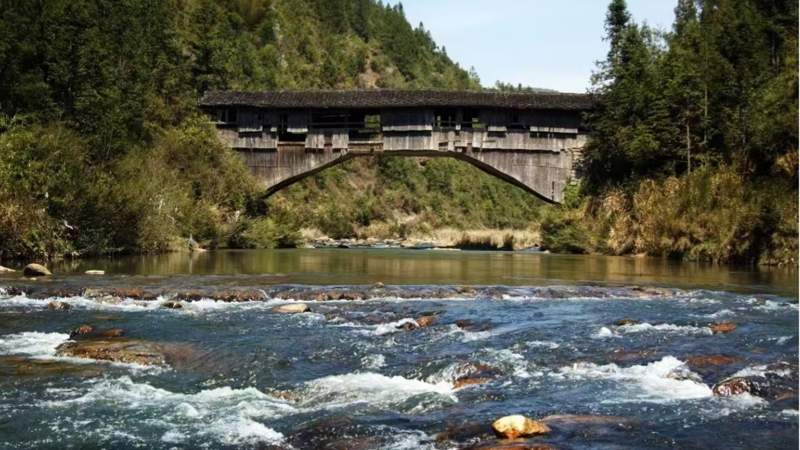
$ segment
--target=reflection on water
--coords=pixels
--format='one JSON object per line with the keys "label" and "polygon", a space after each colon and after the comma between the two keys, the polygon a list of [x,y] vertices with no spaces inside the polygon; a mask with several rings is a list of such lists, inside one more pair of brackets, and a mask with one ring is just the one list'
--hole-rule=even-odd
{"label": "reflection on water", "polygon": [[288,249],[284,250],[227,250],[196,254],[178,253],[105,259],[66,261],[55,266],[56,272],[79,274],[88,269],[104,269],[109,274],[160,276],[185,275],[258,275],[257,283],[346,284],[366,284],[380,281],[389,284],[478,284],[529,285],[585,282],[598,283],[649,284],[740,291],[772,292],[797,297],[797,271],[785,269],[734,267],[671,261],[664,259],[574,255],[559,255],[513,252],[481,252],[465,251],[346,249]]}

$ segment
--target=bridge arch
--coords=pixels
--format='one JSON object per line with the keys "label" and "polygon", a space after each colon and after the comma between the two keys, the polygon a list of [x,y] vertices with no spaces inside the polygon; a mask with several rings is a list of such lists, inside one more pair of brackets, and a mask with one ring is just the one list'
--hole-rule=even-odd
{"label": "bridge arch", "polygon": [[426,91],[377,91],[283,91],[252,93],[240,92],[213,92],[205,94],[200,104],[216,124],[221,140],[240,153],[253,174],[262,181],[268,195],[324,169],[353,158],[376,155],[397,156],[452,157],[466,162],[487,173],[517,186],[548,202],[561,203],[566,186],[574,176],[574,164],[586,142],[587,134],[582,125],[582,115],[591,105],[589,97],[581,94]]}

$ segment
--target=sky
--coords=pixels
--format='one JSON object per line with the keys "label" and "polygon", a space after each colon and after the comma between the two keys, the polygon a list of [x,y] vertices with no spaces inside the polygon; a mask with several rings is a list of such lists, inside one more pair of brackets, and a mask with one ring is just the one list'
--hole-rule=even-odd
{"label": "sky", "polygon": [[[466,69],[474,66],[483,85],[490,87],[498,81],[569,92],[584,92],[590,85],[590,77],[596,61],[604,59],[609,44],[602,40],[604,33],[604,21],[608,0],[401,0],[408,21],[414,26],[422,22],[439,46],[445,46],[448,56]],[[628,0],[628,8],[637,23],[645,22],[652,27],[667,30],[671,28],[676,0]],[[389,0],[389,4],[396,4],[398,0]]]}

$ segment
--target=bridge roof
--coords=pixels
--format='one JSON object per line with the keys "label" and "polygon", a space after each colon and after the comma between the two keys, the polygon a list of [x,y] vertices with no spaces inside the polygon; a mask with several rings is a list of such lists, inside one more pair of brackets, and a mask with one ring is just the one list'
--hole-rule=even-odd
{"label": "bridge roof", "polygon": [[330,109],[334,108],[353,109],[425,107],[473,107],[523,109],[573,110],[577,111],[590,109],[592,105],[591,95],[585,94],[552,92],[512,93],[488,91],[405,90],[374,90],[314,90],[245,92],[241,91],[207,91],[200,100],[199,104],[204,107],[225,106],[247,106],[278,109],[309,108]]}

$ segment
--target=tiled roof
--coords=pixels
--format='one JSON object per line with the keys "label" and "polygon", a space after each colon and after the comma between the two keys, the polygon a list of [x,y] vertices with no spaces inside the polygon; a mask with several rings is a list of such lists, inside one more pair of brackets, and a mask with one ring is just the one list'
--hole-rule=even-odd
{"label": "tiled roof", "polygon": [[230,91],[207,91],[200,100],[199,105],[204,107],[223,106],[247,106],[267,108],[366,108],[439,107],[476,107],[526,109],[586,110],[592,107],[591,95],[585,94],[550,92],[511,93],[488,91],[398,90],[304,90],[302,91],[270,91],[252,92]]}

